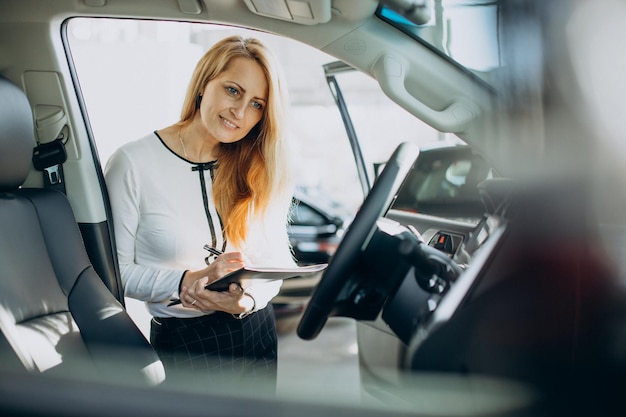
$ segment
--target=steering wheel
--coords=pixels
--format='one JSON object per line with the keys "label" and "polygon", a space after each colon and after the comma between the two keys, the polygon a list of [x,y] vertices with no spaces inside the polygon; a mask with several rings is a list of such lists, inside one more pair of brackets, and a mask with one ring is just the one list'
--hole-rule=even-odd
{"label": "steering wheel", "polygon": [[393,153],[365,200],[341,242],[328,267],[325,271],[306,308],[297,329],[298,336],[305,340],[310,340],[315,338],[323,328],[334,307],[340,293],[354,270],[360,255],[367,247],[376,229],[376,221],[386,213],[418,155],[420,149],[413,143],[406,142],[400,144]]}

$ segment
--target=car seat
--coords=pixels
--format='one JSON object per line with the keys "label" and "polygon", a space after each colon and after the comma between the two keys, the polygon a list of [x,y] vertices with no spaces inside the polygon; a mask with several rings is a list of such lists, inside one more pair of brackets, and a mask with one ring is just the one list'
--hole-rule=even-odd
{"label": "car seat", "polygon": [[53,374],[74,371],[105,377],[112,376],[119,378],[123,374],[124,380],[158,384],[164,380],[164,369],[154,350],[122,306],[104,284],[89,261],[71,206],[63,193],[48,188],[21,188],[31,168],[31,159],[35,142],[31,108],[23,91],[5,78],[0,78],[0,365],[16,369]]}

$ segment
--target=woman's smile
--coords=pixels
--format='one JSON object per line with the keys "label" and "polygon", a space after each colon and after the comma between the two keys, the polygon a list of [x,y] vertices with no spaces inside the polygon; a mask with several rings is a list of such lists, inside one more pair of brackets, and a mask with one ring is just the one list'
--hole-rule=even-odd
{"label": "woman's smile", "polygon": [[226,118],[222,116],[218,116],[222,119],[224,125],[228,128],[234,129],[238,129],[239,127]]}

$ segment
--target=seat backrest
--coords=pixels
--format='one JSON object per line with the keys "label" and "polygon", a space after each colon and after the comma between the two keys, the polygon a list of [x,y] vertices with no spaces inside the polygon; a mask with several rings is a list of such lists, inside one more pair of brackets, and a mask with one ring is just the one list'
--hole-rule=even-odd
{"label": "seat backrest", "polygon": [[154,383],[162,382],[164,375],[163,367],[153,349],[122,306],[106,287],[93,268],[88,257],[71,207],[64,194],[54,190],[20,188],[30,171],[32,152],[35,142],[31,109],[23,90],[0,76],[0,332],[0,362],[12,361],[32,372],[63,372],[77,369],[109,377],[123,369],[125,378]]}

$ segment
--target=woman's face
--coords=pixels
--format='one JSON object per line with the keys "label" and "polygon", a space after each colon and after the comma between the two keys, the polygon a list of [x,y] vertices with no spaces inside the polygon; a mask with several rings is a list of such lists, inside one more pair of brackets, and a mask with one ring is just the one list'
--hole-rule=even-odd
{"label": "woman's face", "polygon": [[222,73],[208,83],[204,90],[200,110],[200,117],[209,140],[224,143],[233,143],[243,138],[262,118],[267,101],[268,91],[268,84],[261,66],[253,59],[239,57],[233,59]]}

